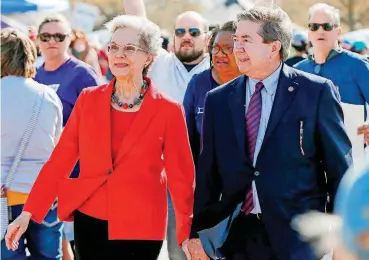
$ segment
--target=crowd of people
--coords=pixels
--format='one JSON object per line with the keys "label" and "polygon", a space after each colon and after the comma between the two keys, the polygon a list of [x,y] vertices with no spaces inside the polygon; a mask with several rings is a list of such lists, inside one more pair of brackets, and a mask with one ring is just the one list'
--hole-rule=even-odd
{"label": "crowd of people", "polygon": [[[162,36],[161,29],[147,18],[143,0],[124,0],[126,14],[118,16],[109,22],[110,41],[106,49],[94,47],[83,32],[74,31],[63,17],[57,15],[44,18],[38,28],[30,28],[28,36],[12,28],[1,30],[1,198],[9,214],[0,213],[9,225],[1,243],[1,258],[10,260],[27,259],[27,249],[31,259],[157,259],[166,239],[169,260],[220,259],[237,260],[318,260],[328,251],[317,255],[310,243],[301,237],[291,223],[297,217],[311,211],[336,214],[346,220],[348,198],[356,186],[355,197],[368,195],[368,171],[362,169],[356,182],[350,177],[350,185],[340,183],[347,171],[353,164],[352,148],[364,151],[364,144],[355,145],[347,130],[347,118],[355,117],[344,109],[353,106],[364,114],[369,100],[369,69],[368,48],[364,42],[342,42],[339,10],[326,4],[315,4],[309,9],[307,34],[293,31],[289,16],[279,7],[256,6],[238,14],[236,21],[226,21],[210,30],[206,21],[198,12],[188,11],[180,14],[175,21],[172,42]],[[352,215],[359,216],[356,222],[344,221],[345,236],[333,251],[333,260],[369,260],[369,230],[367,225],[356,225],[368,219],[368,205],[362,201],[353,205]],[[364,136],[364,142],[369,144],[369,125],[363,116],[356,134]],[[295,54],[290,54],[291,44]]]}

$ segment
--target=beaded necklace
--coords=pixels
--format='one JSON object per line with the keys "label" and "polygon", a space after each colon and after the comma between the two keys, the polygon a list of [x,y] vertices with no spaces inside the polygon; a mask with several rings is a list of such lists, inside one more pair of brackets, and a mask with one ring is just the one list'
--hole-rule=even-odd
{"label": "beaded necklace", "polygon": [[112,102],[117,104],[119,107],[123,107],[124,109],[133,108],[133,107],[138,105],[141,104],[142,101],[149,87],[147,82],[144,78],[141,88],[139,97],[135,98],[133,102],[133,103],[130,104],[122,102],[119,99],[115,94],[116,90],[115,85],[114,85],[112,94],[111,99]]}

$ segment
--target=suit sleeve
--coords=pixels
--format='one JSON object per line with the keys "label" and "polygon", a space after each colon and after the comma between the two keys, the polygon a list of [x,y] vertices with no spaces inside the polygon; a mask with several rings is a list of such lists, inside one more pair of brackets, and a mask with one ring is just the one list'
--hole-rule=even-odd
{"label": "suit sleeve", "polygon": [[183,241],[189,237],[193,213],[194,187],[194,166],[190,146],[189,144],[184,112],[181,106],[179,105],[174,106],[168,119],[166,129],[164,145],[164,163],[168,181],[169,191],[173,201],[176,220],[177,241],[180,246]]}
{"label": "suit sleeve", "polygon": [[[326,173],[328,192],[330,197],[330,201],[333,202],[335,197],[338,186],[343,176],[352,162],[352,157],[351,153],[352,147],[351,143],[345,129],[343,118],[343,112],[339,102],[339,94],[331,81],[326,81],[326,82],[320,97],[318,112],[318,121],[317,123],[319,148],[321,155],[322,164]],[[329,206],[333,206],[331,202]]]}
{"label": "suit sleeve", "polygon": [[46,215],[57,196],[57,188],[58,180],[68,177],[72,171],[79,157],[78,139],[79,133],[79,125],[80,115],[84,93],[82,92],[78,99],[69,119],[55,148],[50,157],[41,170],[32,188],[23,210],[32,213],[32,219],[38,223],[41,223]]}
{"label": "suit sleeve", "polygon": [[369,80],[368,82],[369,76],[369,61],[367,60],[362,60],[358,66],[356,67],[355,68],[355,81],[356,83],[359,87],[360,91],[362,94],[367,104],[368,102],[369,104]]}
{"label": "suit sleeve", "polygon": [[195,112],[194,104],[195,100],[194,90],[195,84],[194,78],[192,78],[188,85],[184,98],[183,104],[185,111],[187,127],[192,154],[195,165],[196,167],[198,162],[199,148],[200,147],[199,140],[199,135],[197,131],[196,125]]}
{"label": "suit sleeve", "polygon": [[[201,138],[201,150],[199,158],[199,163],[196,175],[195,202],[194,200],[194,222],[198,222],[200,223],[204,220],[196,219],[200,213],[206,209],[206,207],[211,205],[219,200],[222,191],[221,182],[218,171],[216,160],[215,148],[214,117],[215,114],[213,110],[212,99],[211,95],[208,93],[205,98],[204,113]],[[197,237],[196,226],[194,225],[191,231],[191,237]]]}

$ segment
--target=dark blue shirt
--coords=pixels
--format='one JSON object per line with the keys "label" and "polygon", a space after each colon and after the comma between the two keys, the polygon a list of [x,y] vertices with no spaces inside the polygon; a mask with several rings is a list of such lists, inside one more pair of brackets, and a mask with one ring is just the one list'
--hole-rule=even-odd
{"label": "dark blue shirt", "polygon": [[197,166],[197,161],[200,150],[200,142],[202,122],[203,115],[204,109],[204,103],[207,92],[220,85],[212,78],[211,72],[211,68],[193,76],[187,87],[183,103],[186,115],[186,120],[192,152],[195,164]]}
{"label": "dark blue shirt", "polygon": [[66,124],[72,111],[77,98],[82,90],[87,87],[98,86],[98,78],[97,74],[93,71],[92,67],[85,63],[72,57],[62,65],[54,71],[46,71],[43,65],[37,68],[37,72],[34,80],[40,83],[47,85],[55,90],[62,103],[63,107],[63,127]]}
{"label": "dark blue shirt", "polygon": [[[98,85],[98,77],[92,67],[85,63],[72,57],[54,71],[46,71],[43,65],[37,69],[36,75],[34,79],[38,82],[47,85],[54,90],[55,90],[63,105],[63,127],[66,124],[74,107],[76,101],[80,93],[84,88]],[[74,178],[78,177],[79,173],[79,163],[77,163],[70,176]]]}
{"label": "dark blue shirt", "polygon": [[187,71],[189,72],[195,67],[196,67],[197,64],[193,64],[187,65],[189,64],[183,64]]}

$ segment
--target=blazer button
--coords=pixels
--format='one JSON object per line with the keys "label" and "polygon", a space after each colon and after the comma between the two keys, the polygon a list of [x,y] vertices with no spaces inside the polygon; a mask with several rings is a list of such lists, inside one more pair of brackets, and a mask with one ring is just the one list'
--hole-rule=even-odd
{"label": "blazer button", "polygon": [[254,176],[259,176],[260,174],[260,172],[259,171],[255,171],[254,174]]}
{"label": "blazer button", "polygon": [[108,175],[111,175],[112,174],[112,170],[110,168],[107,172]]}

